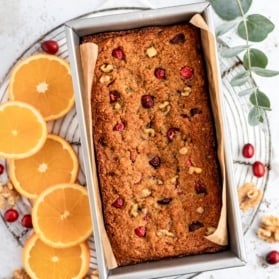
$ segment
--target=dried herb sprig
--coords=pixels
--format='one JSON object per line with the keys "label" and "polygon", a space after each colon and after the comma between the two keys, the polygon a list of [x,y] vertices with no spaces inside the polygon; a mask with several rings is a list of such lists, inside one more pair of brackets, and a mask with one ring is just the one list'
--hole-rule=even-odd
{"label": "dried herb sprig", "polygon": [[238,94],[241,96],[249,95],[249,99],[251,104],[251,108],[248,115],[248,121],[250,125],[255,126],[264,122],[264,111],[271,111],[271,104],[268,96],[259,89],[253,82],[253,76],[256,75],[264,77],[271,77],[279,74],[279,71],[270,70],[266,68],[268,61],[266,54],[262,51],[256,48],[252,47],[251,42],[261,42],[266,39],[269,33],[272,32],[275,26],[268,18],[260,14],[247,14],[252,4],[252,0],[210,0],[212,6],[218,16],[222,18],[225,21],[216,28],[216,36],[221,36],[234,28],[239,37],[246,42],[242,45],[232,47],[221,51],[221,56],[229,58],[239,55],[243,52],[243,60],[244,70],[234,76],[230,82],[232,86],[240,86],[248,83],[248,88]]}

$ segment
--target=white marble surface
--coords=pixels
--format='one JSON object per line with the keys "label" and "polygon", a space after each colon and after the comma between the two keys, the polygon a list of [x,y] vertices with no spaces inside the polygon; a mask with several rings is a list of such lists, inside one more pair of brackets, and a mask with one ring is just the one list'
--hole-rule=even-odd
{"label": "white marble surface", "polygon": [[[48,0],[26,0],[22,1],[14,0],[0,0],[0,84],[4,78],[6,73],[23,51],[48,31],[68,20],[75,17],[95,10],[101,7],[116,6],[150,6],[153,8],[178,4],[184,4],[187,0],[159,1],[154,0],[134,1],[111,1],[89,0],[78,1],[72,0],[62,0],[58,1]],[[271,78],[257,78],[256,81],[260,88],[267,93],[271,100],[273,110],[269,114],[271,128],[272,144],[272,159],[269,183],[261,206],[257,217],[245,237],[248,264],[244,267],[222,270],[205,272],[197,276],[198,279],[209,279],[218,278],[222,279],[247,278],[259,279],[270,278],[279,278],[279,264],[274,266],[268,266],[264,264],[263,258],[266,253],[272,249],[279,249],[279,244],[269,244],[258,239],[255,234],[262,216],[269,214],[279,215],[279,148],[278,144],[279,136],[279,105],[278,92],[279,76]],[[262,48],[266,52],[269,59],[268,68],[279,70],[279,53],[278,49],[279,39],[279,18],[278,16],[279,4],[278,0],[270,0],[266,1],[254,0],[252,5],[251,12],[260,13],[271,19],[276,25],[275,29],[264,42],[257,45],[258,48]],[[0,278],[10,278],[12,274],[12,270],[21,266],[21,250],[0,219]],[[230,45],[234,45],[238,43],[234,36],[226,39]],[[216,25],[221,21],[215,16]]]}

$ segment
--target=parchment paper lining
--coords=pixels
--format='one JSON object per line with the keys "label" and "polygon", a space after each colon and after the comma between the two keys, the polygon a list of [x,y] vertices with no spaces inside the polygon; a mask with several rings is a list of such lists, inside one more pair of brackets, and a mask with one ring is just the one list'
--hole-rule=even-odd
{"label": "parchment paper lining", "polygon": [[[228,241],[227,228],[227,217],[226,194],[226,177],[224,151],[224,146],[222,117],[220,101],[220,87],[217,74],[218,70],[216,52],[216,45],[214,36],[203,18],[200,14],[196,14],[191,18],[190,23],[201,29],[201,36],[204,55],[206,63],[209,87],[211,98],[212,109],[215,122],[217,140],[218,144],[218,156],[223,178],[222,207],[218,226],[215,232],[212,235],[205,237],[209,240],[220,245],[227,245]],[[98,46],[93,43],[85,43],[80,45],[80,52],[82,64],[86,99],[86,118],[88,121],[88,126],[87,128],[90,134],[93,135],[92,131],[91,96],[91,91],[95,66],[98,53]],[[108,269],[112,269],[118,266],[113,253],[105,228],[102,216],[102,212],[101,199],[98,187],[98,182],[96,178],[94,180],[94,187],[97,189],[93,189],[96,199],[98,202],[97,206],[102,222],[99,222],[99,225],[102,238],[102,243],[105,255],[106,263]],[[93,175],[97,173],[96,167],[94,163],[95,158],[92,138],[91,136],[90,147],[90,155],[92,164],[92,168]]]}

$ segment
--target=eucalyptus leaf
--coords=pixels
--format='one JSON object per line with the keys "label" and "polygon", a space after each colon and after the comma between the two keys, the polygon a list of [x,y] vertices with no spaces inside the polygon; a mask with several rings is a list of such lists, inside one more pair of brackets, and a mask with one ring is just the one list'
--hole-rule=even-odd
{"label": "eucalyptus leaf", "polygon": [[217,27],[215,31],[217,37],[222,35],[229,31],[236,26],[239,21],[239,20],[235,21],[228,21],[223,23],[218,26]]}
{"label": "eucalyptus leaf", "polygon": [[279,74],[279,71],[265,69],[257,67],[252,67],[251,70],[256,74],[263,77],[271,77],[275,76]]}
{"label": "eucalyptus leaf", "polygon": [[255,106],[257,106],[263,108],[265,110],[270,110],[270,101],[268,97],[262,92],[258,90],[256,93],[252,94],[251,94],[250,98],[250,102]]}
{"label": "eucalyptus leaf", "polygon": [[225,20],[231,20],[235,19],[240,16],[242,16],[241,10],[239,6],[239,2],[241,4],[244,14],[246,14],[250,7],[252,3],[252,0],[213,0],[209,1],[211,2],[213,8],[218,16]]}
{"label": "eucalyptus leaf", "polygon": [[237,55],[243,51],[247,49],[247,45],[242,45],[244,46],[240,46],[232,47],[227,49],[223,49],[221,52],[221,55],[224,57],[228,58],[233,57]]}
{"label": "eucalyptus leaf", "polygon": [[[263,41],[274,28],[275,27],[273,23],[267,18],[259,14],[252,14],[242,21],[240,23],[237,30],[240,37],[246,40],[248,37],[248,40],[254,42],[258,42]],[[246,32],[245,23],[247,26],[248,34],[246,34]]]}
{"label": "eucalyptus leaf", "polygon": [[268,63],[268,59],[266,55],[260,50],[253,48],[252,47],[249,51],[247,50],[243,58],[243,63],[245,68],[249,70],[249,65],[248,58],[250,54],[250,61],[251,65],[250,66],[255,67],[265,68],[266,67]]}
{"label": "eucalyptus leaf", "polygon": [[238,86],[242,85],[248,81],[250,77],[250,73],[248,71],[244,71],[242,72],[241,72],[234,77],[232,78],[231,82],[230,82],[232,86]]}
{"label": "eucalyptus leaf", "polygon": [[262,124],[264,120],[263,116],[264,114],[264,110],[261,108],[257,107],[253,107],[249,112],[248,117],[248,123],[252,126],[256,126],[260,124],[261,122]]}
{"label": "eucalyptus leaf", "polygon": [[253,93],[257,90],[257,87],[251,87],[253,88],[249,88],[242,91],[237,94],[240,96],[240,97],[252,94]]}

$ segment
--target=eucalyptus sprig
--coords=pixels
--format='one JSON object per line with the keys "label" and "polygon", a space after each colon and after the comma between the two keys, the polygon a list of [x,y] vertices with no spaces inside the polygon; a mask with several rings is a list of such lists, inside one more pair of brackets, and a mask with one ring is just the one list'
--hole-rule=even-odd
{"label": "eucalyptus sprig", "polygon": [[254,75],[265,77],[271,77],[279,74],[279,71],[270,70],[266,68],[268,62],[268,58],[264,52],[252,46],[251,43],[260,42],[266,39],[269,33],[272,32],[275,27],[273,23],[266,17],[260,14],[247,14],[252,4],[252,0],[210,0],[212,6],[218,16],[222,18],[225,21],[216,28],[216,35],[221,36],[234,28],[239,37],[244,40],[244,45],[236,46],[221,51],[221,55],[228,58],[243,54],[243,60],[244,70],[234,76],[230,82],[232,86],[240,86],[248,83],[248,89],[243,90],[238,94],[241,96],[249,95],[249,99],[251,104],[251,108],[248,115],[248,121],[250,125],[255,126],[264,122],[264,113],[271,110],[271,105],[268,96],[259,89],[253,81]]}

